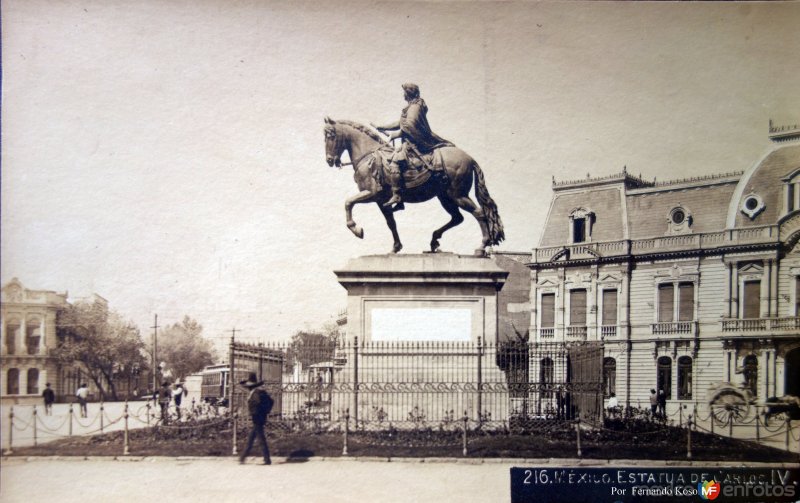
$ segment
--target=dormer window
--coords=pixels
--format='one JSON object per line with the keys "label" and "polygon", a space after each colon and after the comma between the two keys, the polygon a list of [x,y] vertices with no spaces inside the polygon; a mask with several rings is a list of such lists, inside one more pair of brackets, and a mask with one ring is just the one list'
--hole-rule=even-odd
{"label": "dormer window", "polygon": [[793,171],[789,176],[782,179],[784,186],[784,213],[790,213],[796,210],[800,210],[800,169]]}
{"label": "dormer window", "polygon": [[573,244],[591,241],[592,229],[595,217],[594,213],[584,208],[575,208],[569,215],[571,244]]}

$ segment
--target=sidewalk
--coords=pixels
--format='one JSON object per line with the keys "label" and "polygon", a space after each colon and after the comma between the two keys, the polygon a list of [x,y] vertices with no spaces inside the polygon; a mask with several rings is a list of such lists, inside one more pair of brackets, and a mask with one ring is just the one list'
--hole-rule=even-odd
{"label": "sidewalk", "polygon": [[[276,458],[271,466],[257,465],[255,457],[242,466],[233,458],[92,458],[22,458],[8,457],[3,459],[0,475],[0,500],[4,502],[40,502],[79,503],[145,501],[151,499],[167,502],[230,502],[253,501],[300,502],[318,501],[331,502],[371,501],[392,502],[505,502],[510,500],[510,468],[539,466],[558,467],[591,466],[727,466],[723,463],[694,463],[654,461],[553,459],[523,460],[485,459],[396,459],[389,462],[384,458],[314,458],[305,462],[287,462],[282,458]],[[747,466],[797,467],[797,464],[776,464],[748,463]]]}

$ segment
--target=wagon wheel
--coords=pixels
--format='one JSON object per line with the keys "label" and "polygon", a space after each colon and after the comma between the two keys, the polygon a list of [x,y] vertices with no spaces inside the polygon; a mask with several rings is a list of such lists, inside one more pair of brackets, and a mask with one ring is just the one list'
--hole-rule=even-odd
{"label": "wagon wheel", "polygon": [[715,421],[719,424],[727,424],[731,422],[743,421],[749,414],[750,405],[744,396],[739,392],[735,390],[724,390],[715,396],[710,405],[711,413]]}

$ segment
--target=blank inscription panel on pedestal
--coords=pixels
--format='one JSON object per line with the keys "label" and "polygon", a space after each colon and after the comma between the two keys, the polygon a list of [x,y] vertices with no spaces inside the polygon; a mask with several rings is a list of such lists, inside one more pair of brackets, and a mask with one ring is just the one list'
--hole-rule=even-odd
{"label": "blank inscription panel on pedestal", "polygon": [[472,334],[472,310],[468,308],[375,308],[371,309],[371,340],[376,341],[470,341]]}

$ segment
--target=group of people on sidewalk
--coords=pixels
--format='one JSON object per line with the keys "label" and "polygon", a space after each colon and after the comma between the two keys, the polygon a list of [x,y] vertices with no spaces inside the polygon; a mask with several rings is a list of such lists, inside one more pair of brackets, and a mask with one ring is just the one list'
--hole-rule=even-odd
{"label": "group of people on sidewalk", "polygon": [[181,417],[181,408],[182,398],[185,392],[182,383],[176,383],[173,388],[168,381],[163,381],[160,390],[154,393],[154,398],[160,406],[161,414],[161,419],[163,423],[167,423],[169,419],[169,409],[170,405],[174,400],[177,417],[180,421]]}

